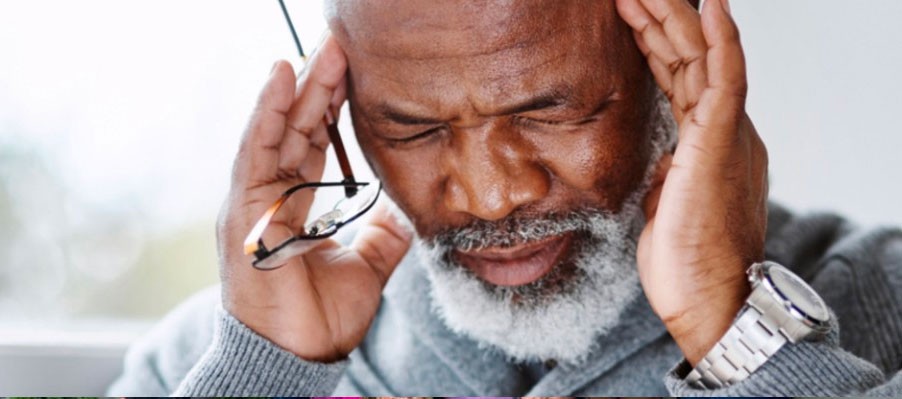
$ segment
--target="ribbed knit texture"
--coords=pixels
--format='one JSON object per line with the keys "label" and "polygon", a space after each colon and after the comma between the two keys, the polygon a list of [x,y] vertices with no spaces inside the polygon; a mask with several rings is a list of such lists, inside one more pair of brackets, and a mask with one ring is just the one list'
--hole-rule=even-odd
{"label": "ribbed knit texture", "polygon": [[331,394],[348,365],[347,360],[329,364],[308,362],[281,348],[256,334],[221,308],[219,308],[217,329],[212,344],[175,392],[174,396],[257,396],[327,396]]}
{"label": "ribbed knit texture", "polygon": [[835,215],[821,214],[798,217],[771,203],[768,225],[766,257],[794,270],[818,291],[835,314],[833,328],[824,341],[787,344],[747,379],[729,387],[716,390],[691,389],[682,379],[688,370],[680,350],[643,297],[638,298],[617,327],[598,339],[597,345],[582,364],[559,364],[536,381],[529,373],[494,350],[449,330],[432,310],[427,279],[414,254],[408,254],[388,282],[379,311],[363,343],[344,361],[328,364],[304,361],[255,333],[219,307],[218,287],[198,295],[168,315],[149,335],[129,349],[123,376],[109,389],[108,396],[155,396],[169,394],[193,396],[327,396],[333,394],[371,396],[659,396],[841,396],[845,395],[902,396],[902,266],[902,232],[898,228],[861,231]]}

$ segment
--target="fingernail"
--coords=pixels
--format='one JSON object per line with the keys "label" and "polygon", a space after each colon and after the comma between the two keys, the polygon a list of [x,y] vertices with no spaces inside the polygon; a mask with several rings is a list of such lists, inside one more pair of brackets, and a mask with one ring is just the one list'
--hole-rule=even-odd
{"label": "fingernail", "polygon": [[270,73],[271,75],[274,73],[278,66],[281,62],[281,60],[280,60],[278,61],[277,61],[272,65]]}
{"label": "fingernail", "polygon": [[725,12],[729,15],[733,15],[731,13],[730,3],[729,5],[729,0],[722,0],[721,3]]}

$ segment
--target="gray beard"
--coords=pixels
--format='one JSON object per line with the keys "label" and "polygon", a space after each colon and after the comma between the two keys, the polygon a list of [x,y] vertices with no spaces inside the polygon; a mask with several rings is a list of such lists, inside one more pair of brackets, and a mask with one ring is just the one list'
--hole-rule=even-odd
{"label": "gray beard", "polygon": [[[667,99],[660,95],[651,119],[655,130],[652,140],[653,149],[642,184],[631,194],[618,213],[591,209],[526,218],[510,218],[500,222],[479,221],[425,240],[418,238],[415,243],[430,282],[433,308],[451,330],[469,337],[489,348],[497,349],[514,361],[544,361],[552,359],[564,363],[579,363],[596,348],[598,339],[619,323],[621,315],[641,292],[636,265],[637,240],[646,221],[640,205],[649,189],[658,159],[675,144],[675,128]],[[489,247],[502,247],[559,235],[574,233],[571,255],[538,281],[517,287],[496,286],[482,280],[467,268],[457,263],[451,255],[455,249],[468,250]]]}
{"label": "gray beard", "polygon": [[[637,206],[633,206],[614,216],[602,211],[577,211],[564,216],[517,222],[522,227],[513,234],[527,242],[565,233],[574,233],[573,254],[536,282],[516,287],[495,286],[480,279],[465,267],[456,263],[450,255],[453,246],[421,241],[418,253],[423,256],[430,282],[433,307],[449,328],[497,349],[516,361],[547,360],[574,363],[578,362],[593,349],[598,335],[603,334],[618,323],[621,312],[641,293],[635,262],[636,239],[644,220]],[[474,231],[469,229],[457,235],[465,240]],[[494,242],[483,233],[474,233],[484,238],[488,247]],[[531,230],[541,231],[546,234],[533,234]]]}

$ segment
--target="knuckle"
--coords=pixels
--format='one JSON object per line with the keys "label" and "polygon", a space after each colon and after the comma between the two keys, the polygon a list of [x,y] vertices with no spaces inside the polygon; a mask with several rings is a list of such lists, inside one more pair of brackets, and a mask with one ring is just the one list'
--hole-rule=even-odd
{"label": "knuckle", "polygon": [[693,54],[688,54],[682,57],[682,63],[686,65],[694,64],[695,63],[704,61],[706,57],[704,50],[700,50],[692,53]]}
{"label": "knuckle", "polygon": [[661,87],[662,91],[665,96],[669,101],[672,105],[674,102],[674,98],[675,94],[672,88],[673,87]]}
{"label": "knuckle", "polygon": [[680,59],[674,59],[676,60],[668,61],[666,65],[669,71],[673,74],[674,74],[682,67],[683,63],[684,62]]}
{"label": "knuckle", "polygon": [[698,100],[688,100],[684,102],[680,105],[680,109],[682,113],[686,114],[688,113],[696,107],[698,103]]}
{"label": "knuckle", "polygon": [[313,133],[316,127],[314,127],[292,123],[287,126],[289,132],[287,133],[294,134],[299,134],[305,137],[310,137]]}

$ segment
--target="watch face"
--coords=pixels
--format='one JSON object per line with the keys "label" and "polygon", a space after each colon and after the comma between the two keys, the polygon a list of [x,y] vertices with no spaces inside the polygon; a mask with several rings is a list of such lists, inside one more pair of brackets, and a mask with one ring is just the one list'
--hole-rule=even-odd
{"label": "watch face", "polygon": [[779,266],[769,267],[768,273],[775,288],[791,302],[794,307],[809,317],[820,322],[826,321],[829,317],[829,313],[825,304],[816,292],[797,276],[786,269]]}

